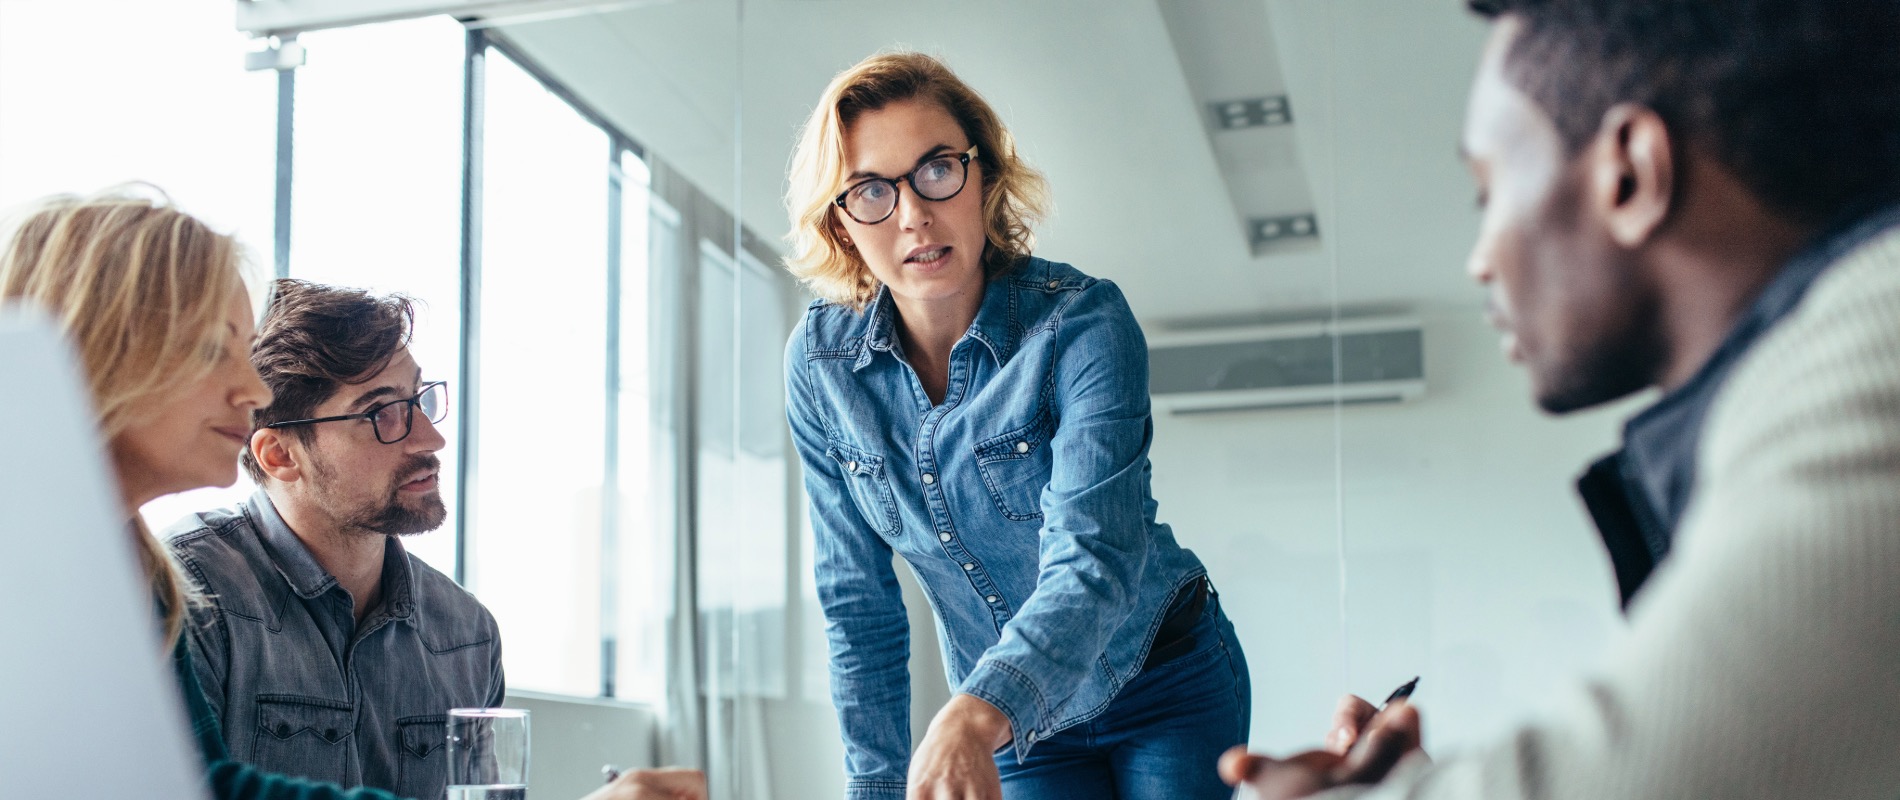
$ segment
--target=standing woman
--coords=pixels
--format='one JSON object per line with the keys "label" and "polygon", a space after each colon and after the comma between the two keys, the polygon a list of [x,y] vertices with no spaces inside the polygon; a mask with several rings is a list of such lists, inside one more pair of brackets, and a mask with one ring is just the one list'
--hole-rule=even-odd
{"label": "standing woman", "polygon": [[[119,489],[120,515],[147,575],[213,798],[217,800],[394,800],[394,795],[372,788],[349,789],[266,772],[230,758],[217,717],[204,699],[182,632],[189,604],[197,601],[192,582],[138,517],[138,507],[162,495],[208,486],[229,486],[237,480],[238,456],[252,435],[252,412],[270,402],[271,394],[248,359],[255,334],[252,309],[240,272],[240,244],[163,201],[117,191],[89,198],[58,197],[30,209],[0,251],[0,301],[25,301],[51,314],[77,353],[87,380],[97,422]],[[705,800],[703,781],[696,772],[636,770],[588,796],[587,800]]]}
{"label": "standing woman", "polygon": [[[816,575],[828,629],[833,695],[846,745],[847,798],[1169,800],[1229,796],[1214,767],[1223,750],[1248,738],[1250,689],[1244,657],[1197,558],[1155,519],[1148,455],[1151,432],[1146,341],[1116,286],[1030,254],[1033,222],[1047,201],[1043,178],[1018,158],[1011,137],[988,104],[935,58],[910,52],[867,58],[831,81],[805,127],[792,162],[787,204],[793,226],[790,270],[821,299],[812,304],[787,345],[788,416],[804,471],[817,542]],[[956,690],[912,755],[909,738],[908,623],[890,558],[896,551],[917,575],[936,614],[946,667]]]}

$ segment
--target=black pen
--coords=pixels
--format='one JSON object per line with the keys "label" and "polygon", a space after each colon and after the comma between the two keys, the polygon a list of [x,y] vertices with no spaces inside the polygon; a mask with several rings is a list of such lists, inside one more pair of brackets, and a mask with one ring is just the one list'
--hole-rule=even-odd
{"label": "black pen", "polygon": [[1394,690],[1379,707],[1379,712],[1386,710],[1392,703],[1409,698],[1415,689],[1419,681],[1419,676],[1414,678]]}

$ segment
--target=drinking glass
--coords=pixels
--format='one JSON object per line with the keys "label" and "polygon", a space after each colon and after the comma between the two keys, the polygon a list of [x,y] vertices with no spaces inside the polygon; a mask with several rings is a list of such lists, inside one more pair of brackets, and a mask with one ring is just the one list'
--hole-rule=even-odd
{"label": "drinking glass", "polygon": [[521,709],[495,708],[461,708],[450,710],[447,728],[447,752],[449,771],[448,800],[525,800],[528,780],[529,750],[529,711]]}

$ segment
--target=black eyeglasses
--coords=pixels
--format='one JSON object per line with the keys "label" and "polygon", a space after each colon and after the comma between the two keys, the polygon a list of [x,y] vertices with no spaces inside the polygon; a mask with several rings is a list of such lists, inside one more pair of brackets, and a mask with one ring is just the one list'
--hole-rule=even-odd
{"label": "black eyeglasses", "polygon": [[294,426],[346,420],[368,419],[371,423],[378,441],[384,444],[394,444],[407,438],[412,431],[415,410],[420,408],[424,416],[432,423],[439,423],[446,417],[447,403],[446,381],[426,383],[415,396],[377,404],[361,413],[320,418],[286,421],[269,424],[264,428],[276,429]]}
{"label": "black eyeglasses", "polygon": [[877,224],[890,217],[897,207],[897,183],[906,181],[918,196],[928,200],[939,201],[951,199],[959,193],[966,183],[969,162],[979,152],[975,145],[962,153],[939,156],[924,163],[906,175],[893,179],[877,177],[869,178],[851,186],[834,198],[833,203],[844,210],[853,219],[862,224]]}

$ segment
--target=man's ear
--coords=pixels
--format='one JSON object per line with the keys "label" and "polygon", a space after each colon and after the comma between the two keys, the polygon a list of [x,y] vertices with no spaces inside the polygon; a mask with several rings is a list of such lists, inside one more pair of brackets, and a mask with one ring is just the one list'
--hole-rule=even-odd
{"label": "man's ear", "polygon": [[299,445],[291,441],[292,435],[277,429],[262,428],[253,433],[249,445],[252,458],[266,475],[280,483],[290,483],[300,479],[302,470],[301,459],[303,452]]}
{"label": "man's ear", "polygon": [[1648,242],[1669,216],[1678,184],[1672,137],[1662,118],[1654,110],[1634,104],[1619,104],[1606,111],[1600,130],[1587,151],[1590,203],[1615,241],[1625,248],[1636,248]]}

